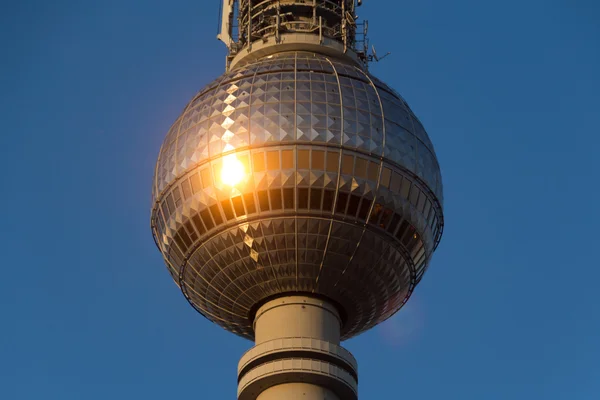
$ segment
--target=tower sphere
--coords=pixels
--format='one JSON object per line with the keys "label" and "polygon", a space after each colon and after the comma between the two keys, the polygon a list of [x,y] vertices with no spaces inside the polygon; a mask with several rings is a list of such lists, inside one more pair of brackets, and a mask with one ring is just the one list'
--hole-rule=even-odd
{"label": "tower sphere", "polygon": [[419,120],[396,92],[350,60],[310,52],[294,51],[265,56],[225,73],[195,95],[172,126],[160,150],[153,183],[152,231],[169,271],[193,307],[210,320],[243,337],[254,339],[253,322],[257,309],[271,299],[290,294],[305,294],[330,301],[337,309],[342,320],[341,339],[347,339],[370,328],[394,314],[404,305],[425,271],[443,230],[442,181],[433,145]]}

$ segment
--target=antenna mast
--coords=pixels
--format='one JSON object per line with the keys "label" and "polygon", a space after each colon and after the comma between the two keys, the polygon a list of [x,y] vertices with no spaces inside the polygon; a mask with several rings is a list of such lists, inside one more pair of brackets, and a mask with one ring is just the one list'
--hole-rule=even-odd
{"label": "antenna mast", "polygon": [[363,1],[351,0],[223,0],[220,32],[217,37],[227,45],[229,51],[227,57],[227,70],[238,67],[270,54],[283,51],[307,50],[338,57],[348,58],[366,68],[368,48],[363,41],[357,42],[357,28],[363,24],[357,24],[356,7],[361,5]]}

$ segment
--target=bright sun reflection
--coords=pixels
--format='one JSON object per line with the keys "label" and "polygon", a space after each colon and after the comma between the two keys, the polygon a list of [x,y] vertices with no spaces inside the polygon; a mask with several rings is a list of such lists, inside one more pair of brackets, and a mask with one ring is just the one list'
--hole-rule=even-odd
{"label": "bright sun reflection", "polygon": [[225,184],[230,186],[234,186],[240,182],[243,178],[245,174],[244,167],[242,163],[238,159],[235,154],[231,154],[224,157],[221,172],[221,181]]}

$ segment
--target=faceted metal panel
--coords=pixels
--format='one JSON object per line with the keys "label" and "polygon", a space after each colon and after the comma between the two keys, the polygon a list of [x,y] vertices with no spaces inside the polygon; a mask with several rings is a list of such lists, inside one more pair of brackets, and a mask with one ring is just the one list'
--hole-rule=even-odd
{"label": "faceted metal panel", "polygon": [[[424,273],[443,231],[442,180],[431,140],[404,100],[387,86],[358,67],[313,53],[283,53],[226,73],[193,98],[167,134],[159,155],[153,186],[152,230],[169,270],[191,304],[206,317],[237,334],[252,339],[252,313],[262,301],[281,293],[298,292],[320,294],[337,303],[344,317],[343,338],[351,337],[383,321],[401,308]],[[233,153],[245,168],[242,181],[232,187],[221,182],[220,175],[224,157]]]}

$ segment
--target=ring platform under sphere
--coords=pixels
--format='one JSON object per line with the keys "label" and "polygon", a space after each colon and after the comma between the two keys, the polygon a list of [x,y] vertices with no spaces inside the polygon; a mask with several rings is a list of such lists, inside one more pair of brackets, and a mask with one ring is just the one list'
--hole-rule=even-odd
{"label": "ring platform under sphere", "polygon": [[[267,300],[283,294],[305,293],[326,298],[338,307],[343,319],[342,340],[369,329],[401,309],[422,277],[442,233],[442,181],[433,146],[424,129],[403,99],[386,85],[350,62],[312,53],[296,52],[274,55],[226,73],[197,94],[171,128],[160,151],[153,184],[152,232],[172,275],[191,304],[208,319],[241,336],[253,339],[254,311]],[[231,159],[244,170],[234,186],[224,183],[223,173]]]}

